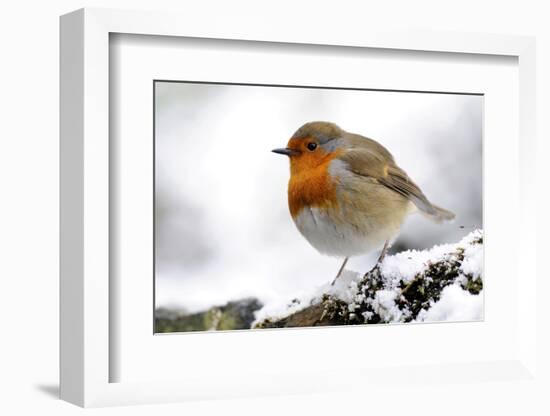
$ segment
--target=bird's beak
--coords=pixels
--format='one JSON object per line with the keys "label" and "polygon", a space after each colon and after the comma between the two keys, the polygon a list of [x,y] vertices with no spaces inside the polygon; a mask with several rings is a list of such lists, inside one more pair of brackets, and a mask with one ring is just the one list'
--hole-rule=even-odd
{"label": "bird's beak", "polygon": [[273,149],[272,152],[279,154],[288,155],[286,156],[291,156],[299,154],[300,152],[297,150],[286,148],[279,148],[277,149]]}

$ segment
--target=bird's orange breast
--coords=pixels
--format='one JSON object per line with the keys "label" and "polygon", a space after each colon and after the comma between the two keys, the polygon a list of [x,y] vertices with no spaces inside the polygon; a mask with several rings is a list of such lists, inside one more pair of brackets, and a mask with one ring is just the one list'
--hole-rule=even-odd
{"label": "bird's orange breast", "polygon": [[325,154],[322,159],[304,156],[299,157],[291,161],[291,175],[288,188],[288,199],[289,209],[293,219],[306,207],[312,207],[323,208],[336,207],[338,204],[336,192],[337,178],[332,177],[329,171],[330,162],[339,156],[339,151]]}

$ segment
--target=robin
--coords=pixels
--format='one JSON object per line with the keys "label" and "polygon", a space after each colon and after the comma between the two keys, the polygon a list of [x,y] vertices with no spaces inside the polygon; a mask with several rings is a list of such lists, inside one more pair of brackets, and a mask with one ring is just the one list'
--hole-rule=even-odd
{"label": "robin", "polygon": [[391,153],[375,140],[345,131],[333,123],[317,121],[308,123],[299,128],[290,139],[286,148],[274,149],[275,153],[286,155],[290,158],[290,177],[288,185],[288,202],[290,213],[299,231],[313,247],[323,254],[345,258],[332,284],[336,282],[350,257],[369,253],[383,247],[375,268],[381,263],[391,242],[397,237],[401,226],[408,214],[418,211],[437,223],[454,219],[454,214],[431,203],[420,189],[396,163]]}

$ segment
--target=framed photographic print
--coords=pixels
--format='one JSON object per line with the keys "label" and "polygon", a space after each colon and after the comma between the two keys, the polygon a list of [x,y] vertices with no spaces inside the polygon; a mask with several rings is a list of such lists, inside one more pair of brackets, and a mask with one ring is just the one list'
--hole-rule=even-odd
{"label": "framed photographic print", "polygon": [[272,394],[328,392],[380,386],[398,378],[402,383],[468,381],[526,380],[534,372],[535,324],[520,318],[535,313],[536,272],[530,248],[535,228],[528,207],[536,203],[527,173],[533,163],[534,43],[530,38],[473,34],[449,34],[312,31],[305,34],[297,28],[282,32],[274,25],[246,28],[235,34],[230,23],[206,29],[189,16],[87,9],[61,17],[61,397],[84,407]]}

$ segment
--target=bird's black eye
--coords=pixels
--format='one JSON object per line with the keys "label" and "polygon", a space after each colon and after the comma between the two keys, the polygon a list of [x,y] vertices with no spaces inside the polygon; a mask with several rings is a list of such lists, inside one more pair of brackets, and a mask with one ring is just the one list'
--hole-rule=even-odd
{"label": "bird's black eye", "polygon": [[311,142],[307,144],[307,146],[308,150],[313,151],[317,148],[317,143]]}

